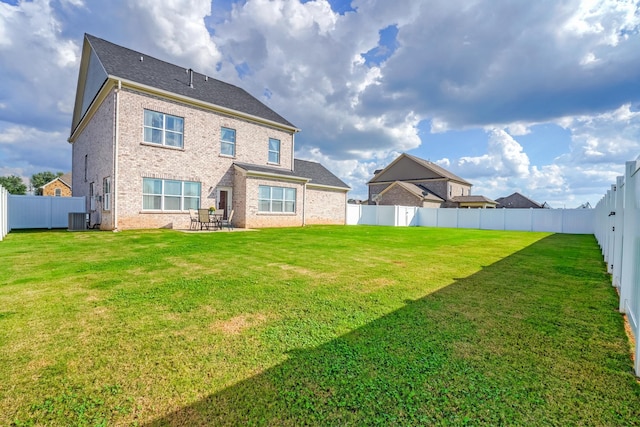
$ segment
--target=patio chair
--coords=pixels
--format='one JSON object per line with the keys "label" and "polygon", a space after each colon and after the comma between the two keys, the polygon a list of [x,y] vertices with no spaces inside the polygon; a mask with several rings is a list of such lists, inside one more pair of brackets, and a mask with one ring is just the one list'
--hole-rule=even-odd
{"label": "patio chair", "polygon": [[200,224],[200,230],[201,230],[206,227],[208,230],[212,224],[214,224],[215,223],[211,222],[208,209],[198,209],[198,221]]}
{"label": "patio chair", "polygon": [[229,214],[227,218],[228,219],[221,219],[219,224],[221,229],[226,226],[229,230],[233,229],[232,221],[233,213],[234,215],[234,210],[232,209]]}
{"label": "patio chair", "polygon": [[199,218],[198,213],[195,209],[189,209],[190,221],[190,229],[192,230],[197,228],[199,222]]}

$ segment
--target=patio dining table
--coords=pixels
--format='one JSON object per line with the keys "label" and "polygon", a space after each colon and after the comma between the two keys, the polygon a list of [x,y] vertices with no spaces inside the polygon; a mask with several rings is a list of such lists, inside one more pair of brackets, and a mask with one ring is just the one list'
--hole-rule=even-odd
{"label": "patio dining table", "polygon": [[219,229],[223,228],[222,227],[223,212],[211,212],[210,210],[209,215],[209,219],[210,223],[214,224],[215,228]]}

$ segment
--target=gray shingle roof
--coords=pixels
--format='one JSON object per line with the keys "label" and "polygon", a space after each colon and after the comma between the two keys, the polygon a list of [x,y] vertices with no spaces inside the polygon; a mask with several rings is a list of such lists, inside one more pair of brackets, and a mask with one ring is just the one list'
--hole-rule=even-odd
{"label": "gray shingle roof", "polygon": [[66,184],[71,188],[72,186],[72,174],[71,172],[67,172],[60,176],[59,179]]}
{"label": "gray shingle roof", "polygon": [[296,178],[302,180],[306,180],[311,184],[340,188],[347,190],[351,188],[350,187],[319,163],[304,160],[294,159],[294,170],[250,164],[247,163],[235,162],[234,165],[246,171],[259,173],[280,175],[285,177]]}
{"label": "gray shingle roof", "polygon": [[442,202],[444,200],[428,189],[426,187],[419,185],[402,181],[395,181],[380,193],[381,194],[385,193],[391,189],[395,186],[401,187],[423,201],[426,200]]}
{"label": "gray shingle roof", "polygon": [[294,168],[295,172],[310,179],[310,183],[312,184],[335,187],[349,189],[350,187],[327,169],[320,163],[298,159],[294,159]]}
{"label": "gray shingle roof", "polygon": [[537,202],[532,200],[518,192],[514,192],[514,193],[506,197],[501,197],[496,199],[496,202],[498,202],[500,208],[542,208],[543,206]]}
{"label": "gray shingle roof", "polygon": [[469,196],[456,196],[451,199],[454,202],[461,203],[482,202],[486,203],[497,204],[497,202],[487,197],[479,195],[471,195]]}
{"label": "gray shingle roof", "polygon": [[295,128],[295,126],[244,90],[238,87],[196,72],[193,73],[193,88],[189,86],[190,81],[189,74],[185,68],[178,66],[112,43],[88,34],[84,34],[109,76],[145,85],[250,115]]}

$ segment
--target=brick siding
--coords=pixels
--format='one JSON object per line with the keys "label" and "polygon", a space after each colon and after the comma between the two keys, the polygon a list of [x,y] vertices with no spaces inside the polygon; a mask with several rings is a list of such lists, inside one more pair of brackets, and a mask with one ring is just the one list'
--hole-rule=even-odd
{"label": "brick siding", "polygon": [[[94,182],[95,196],[102,196],[103,177],[112,177],[112,191],[118,192],[112,199],[112,210],[102,211],[102,203],[97,203],[92,222],[101,224],[102,229],[115,229],[112,213],[117,210],[117,229],[144,228],[189,228],[190,220],[188,211],[176,212],[163,212],[143,210],[142,186],[144,178],[154,178],[201,182],[201,208],[217,204],[217,190],[226,187],[233,188],[231,198],[235,226],[243,227],[301,226],[304,193],[302,183],[248,177],[234,169],[233,162],[263,165],[292,170],[293,134],[287,131],[216,112],[122,88],[118,93],[118,172],[114,173],[114,111],[116,91],[112,90],[90,121],[75,140],[73,146],[73,169],[74,195],[89,197],[89,183]],[[143,142],[144,109],[184,117],[183,148],[167,147]],[[258,188],[260,184],[297,188],[296,212],[292,214],[267,214],[258,212]],[[313,221],[320,223],[345,223],[346,193],[341,191],[339,196],[330,191],[323,196],[312,193],[313,199],[323,204],[337,202],[336,212],[341,212],[339,219],[334,212],[324,212],[322,207],[313,212]],[[236,155],[232,157],[220,154],[221,127],[236,129]],[[280,165],[268,164],[268,138],[281,140]],[[84,175],[84,156],[88,158],[88,174],[86,182]]]}

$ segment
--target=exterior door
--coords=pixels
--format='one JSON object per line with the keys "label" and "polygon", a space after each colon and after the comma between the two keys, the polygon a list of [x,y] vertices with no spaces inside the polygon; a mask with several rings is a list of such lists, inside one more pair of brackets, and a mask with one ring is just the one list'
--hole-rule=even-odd
{"label": "exterior door", "polygon": [[217,196],[218,204],[217,209],[224,209],[224,214],[223,219],[227,219],[230,212],[232,208],[232,192],[231,188],[219,188]]}

